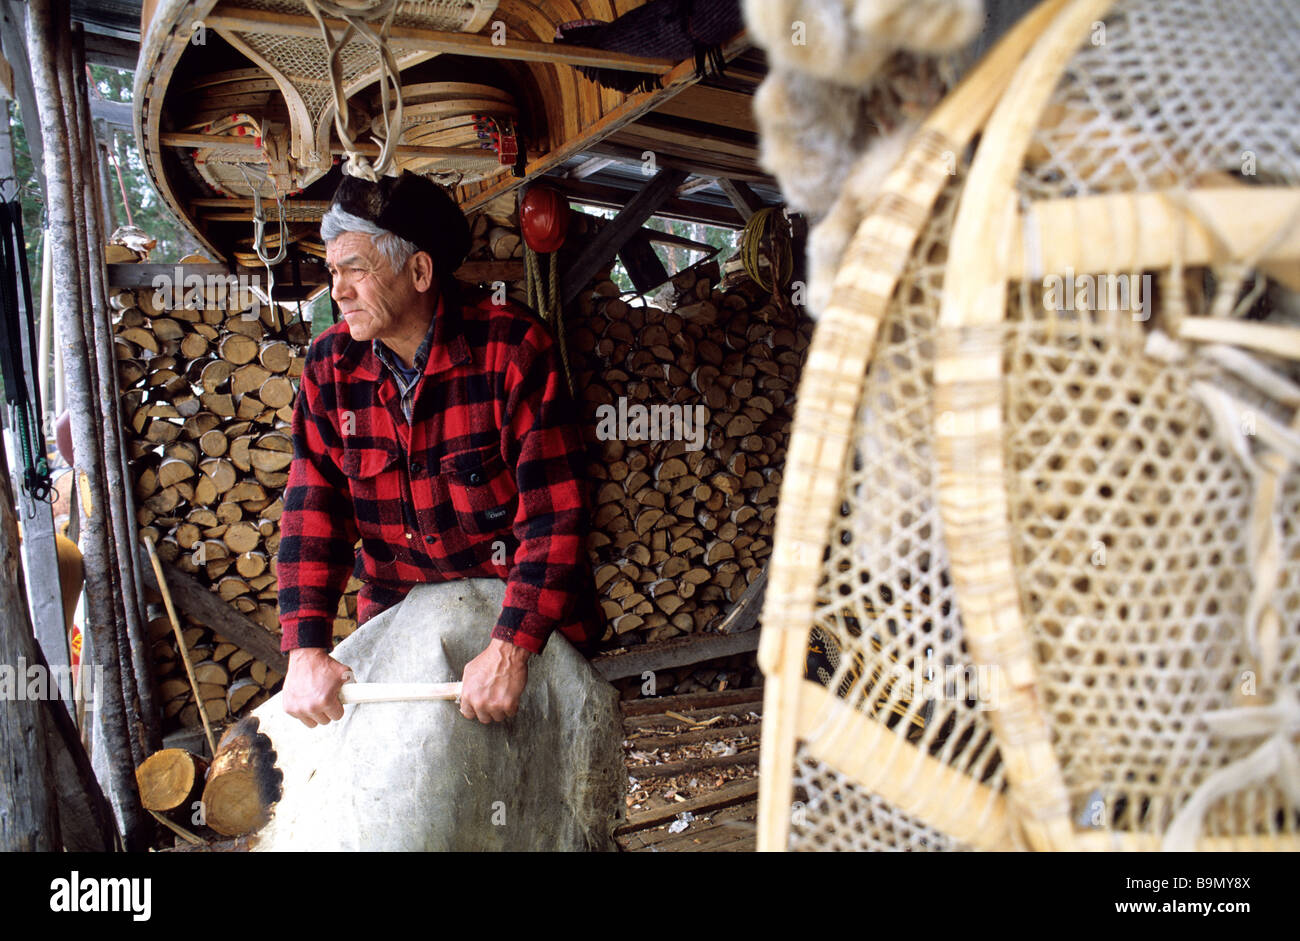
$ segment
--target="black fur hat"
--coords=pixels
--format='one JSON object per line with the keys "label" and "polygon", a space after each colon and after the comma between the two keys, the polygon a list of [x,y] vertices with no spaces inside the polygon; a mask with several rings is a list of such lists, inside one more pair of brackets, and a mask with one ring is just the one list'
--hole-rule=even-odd
{"label": "black fur hat", "polygon": [[468,222],[457,204],[447,192],[427,178],[404,170],[398,177],[383,177],[375,183],[345,174],[332,199],[332,205],[364,219],[411,242],[430,254],[437,272],[452,272],[461,265],[470,249],[471,237]]}

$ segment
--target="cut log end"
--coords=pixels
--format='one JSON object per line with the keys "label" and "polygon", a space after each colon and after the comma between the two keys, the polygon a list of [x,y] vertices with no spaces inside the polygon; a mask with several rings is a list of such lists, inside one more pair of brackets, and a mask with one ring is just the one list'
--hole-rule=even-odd
{"label": "cut log end", "polygon": [[183,807],[201,785],[207,766],[202,759],[182,749],[170,748],[156,752],[144,761],[136,770],[136,778],[142,806],[149,810],[164,812]]}
{"label": "cut log end", "polygon": [[281,796],[283,775],[275,766],[276,754],[268,737],[258,731],[257,717],[249,716],[239,721],[223,735],[212,764],[202,796],[205,823],[223,836],[238,836],[257,831],[269,821],[272,808]]}

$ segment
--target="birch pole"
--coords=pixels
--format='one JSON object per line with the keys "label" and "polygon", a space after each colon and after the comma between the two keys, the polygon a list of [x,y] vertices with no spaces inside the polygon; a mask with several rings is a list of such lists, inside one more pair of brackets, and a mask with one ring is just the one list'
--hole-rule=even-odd
{"label": "birch pole", "polygon": [[104,272],[104,236],[99,201],[102,190],[99,184],[89,106],[83,27],[74,23],[71,34],[69,75],[73,78],[79,158],[73,164],[74,180],[80,179],[86,252],[83,284],[88,285],[90,302],[82,316],[92,322],[86,333],[94,336],[99,392],[105,436],[103,455],[109,498],[113,571],[119,589],[114,598],[120,605],[119,648],[129,652],[132,669],[124,674],[129,680],[124,686],[127,710],[136,766],[161,746],[160,716],[155,700],[152,670],[140,602],[144,590],[138,571],[131,478],[126,463],[113,335]]}
{"label": "birch pole", "polygon": [[49,235],[54,283],[54,313],[64,357],[66,390],[76,462],[74,472],[78,490],[82,549],[84,559],[86,627],[95,663],[103,667],[103,678],[96,707],[109,756],[108,793],[116,809],[128,849],[143,849],[152,826],[138,799],[131,758],[133,750],[123,697],[122,656],[118,649],[110,561],[106,490],[101,458],[100,411],[94,393],[93,354],[80,312],[82,297],[78,281],[87,269],[78,254],[77,222],[70,165],[77,156],[69,147],[71,102],[65,103],[59,82],[62,59],[57,42],[70,31],[67,0],[32,0],[27,6],[27,43],[43,139]]}

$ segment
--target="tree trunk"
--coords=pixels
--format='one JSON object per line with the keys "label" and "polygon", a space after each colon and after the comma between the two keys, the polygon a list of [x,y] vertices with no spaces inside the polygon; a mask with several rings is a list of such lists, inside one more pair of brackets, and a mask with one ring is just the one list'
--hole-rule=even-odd
{"label": "tree trunk", "polygon": [[106,491],[101,461],[102,449],[92,367],[93,355],[80,312],[82,297],[78,280],[87,268],[77,250],[76,204],[69,168],[78,156],[69,149],[71,130],[60,85],[61,59],[56,45],[60,36],[66,36],[70,28],[68,6],[55,0],[33,0],[28,5],[28,50],[45,148],[48,223],[54,275],[54,309],[64,350],[66,392],[76,461],[74,472],[83,500],[79,501],[82,551],[85,565],[86,628],[93,662],[102,666],[104,679],[96,706],[109,753],[110,771],[107,787],[120,818],[128,849],[142,848],[153,824],[139,805],[131,760],[133,739],[127,727],[113,600]]}
{"label": "tree trunk", "polygon": [[102,246],[106,243],[97,202],[100,189],[96,177],[89,110],[83,30],[79,23],[72,32],[71,74],[76,80],[74,84],[81,159],[74,164],[81,176],[86,253],[85,280],[89,287],[90,305],[86,310],[93,323],[102,417],[106,434],[103,456],[110,503],[112,568],[123,619],[119,633],[119,645],[126,636],[122,652],[130,652],[129,682],[123,686],[134,745],[133,754],[142,760],[161,746],[160,725],[140,606],[143,593],[137,567],[132,499],[123,446],[120,417],[121,412],[107,293],[103,278]]}

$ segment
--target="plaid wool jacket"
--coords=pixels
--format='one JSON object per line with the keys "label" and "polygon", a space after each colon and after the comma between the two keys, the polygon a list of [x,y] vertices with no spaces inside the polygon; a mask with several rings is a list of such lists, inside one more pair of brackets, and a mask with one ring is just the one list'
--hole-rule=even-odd
{"label": "plaid wool jacket", "polygon": [[371,343],[352,340],[344,323],[334,325],[315,340],[307,354],[293,421],[294,455],[286,491],[277,562],[282,648],[330,647],[335,612],[351,571],[364,583],[357,602],[360,623],[401,600],[414,584],[470,577],[500,577],[508,582],[503,609],[490,635],[538,653],[556,628],[582,649],[596,641],[602,628],[586,546],[589,518],[585,449],[554,340],[539,320],[517,305],[494,305],[484,297],[463,304],[439,303],[428,340],[428,358],[413,391],[408,422],[395,376],[380,360]]}

